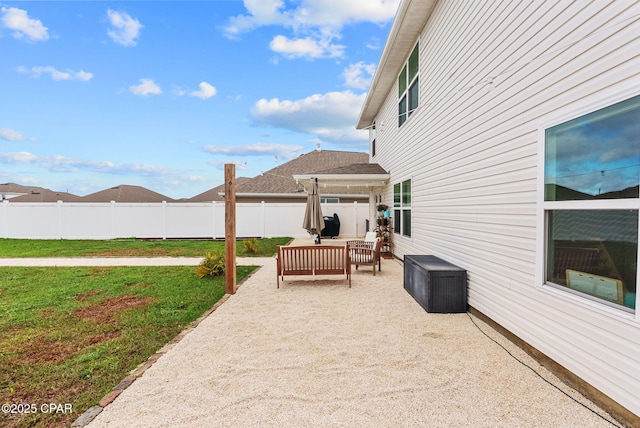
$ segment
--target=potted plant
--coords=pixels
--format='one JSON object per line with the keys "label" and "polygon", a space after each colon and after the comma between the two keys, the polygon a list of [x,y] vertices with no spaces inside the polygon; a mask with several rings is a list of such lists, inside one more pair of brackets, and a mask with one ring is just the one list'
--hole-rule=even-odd
{"label": "potted plant", "polygon": [[379,204],[378,206],[377,204],[377,211],[382,214],[383,213],[388,210],[389,207],[387,205],[383,204]]}

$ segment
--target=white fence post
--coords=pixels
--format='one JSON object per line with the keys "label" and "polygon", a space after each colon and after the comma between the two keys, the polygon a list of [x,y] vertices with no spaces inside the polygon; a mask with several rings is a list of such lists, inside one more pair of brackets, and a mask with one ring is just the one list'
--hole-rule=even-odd
{"label": "white fence post", "polygon": [[261,201],[261,238],[265,238],[266,232],[266,216],[265,201]]}
{"label": "white fence post", "polygon": [[212,208],[212,239],[216,239],[216,202],[214,201],[213,200],[211,204]]}
{"label": "white fence post", "polygon": [[7,200],[3,200],[2,208],[3,230],[2,236],[3,238],[7,238],[9,237],[8,232],[8,226],[9,222],[8,218],[9,214],[9,201]]}
{"label": "white fence post", "polygon": [[57,227],[58,231],[58,237],[59,239],[63,239],[64,235],[62,225],[63,221],[62,216],[62,207],[63,201],[59,200],[58,199],[56,206]]}
{"label": "white fence post", "polygon": [[166,201],[162,201],[162,206],[161,204],[162,211],[161,215],[162,229],[162,239],[165,240],[167,239],[167,211],[166,213],[167,207],[167,203]]}
{"label": "white fence post", "polygon": [[115,224],[116,222],[115,217],[115,210],[116,208],[115,201],[110,201],[110,207],[111,237],[112,239],[116,238],[116,233]]}

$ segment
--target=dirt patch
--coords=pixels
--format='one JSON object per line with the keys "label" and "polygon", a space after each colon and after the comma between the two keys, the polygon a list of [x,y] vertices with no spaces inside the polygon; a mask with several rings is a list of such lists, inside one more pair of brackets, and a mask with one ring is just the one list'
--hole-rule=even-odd
{"label": "dirt patch", "polygon": [[46,339],[45,337],[35,337],[22,347],[22,353],[21,357],[22,361],[33,364],[34,363],[48,363],[61,361],[78,350],[78,345],[67,341]]}
{"label": "dirt patch", "polygon": [[100,323],[114,323],[116,314],[128,309],[146,306],[153,303],[155,299],[148,297],[145,298],[133,295],[124,295],[103,300],[95,304],[77,309],[73,311],[73,315],[86,320],[91,320]]}
{"label": "dirt patch", "polygon": [[86,347],[111,340],[117,338],[122,333],[118,330],[100,333],[87,337],[75,338],[79,340],[74,340],[67,338],[57,339],[52,339],[42,336],[33,338],[21,346],[20,355],[20,360],[29,364],[40,363],[53,363],[65,360],[78,351]]}
{"label": "dirt patch", "polygon": [[88,292],[77,295],[75,298],[76,301],[81,302],[89,298],[100,294],[102,292],[99,290],[93,290]]}
{"label": "dirt patch", "polygon": [[107,332],[87,338],[83,343],[83,346],[88,346],[96,344],[105,342],[116,338],[120,336],[120,330]]}
{"label": "dirt patch", "polygon": [[173,257],[182,255],[185,251],[182,249],[150,248],[145,248],[141,249],[139,248],[127,249],[119,248],[117,249],[103,250],[91,253],[91,256],[98,257],[166,257],[173,256]]}

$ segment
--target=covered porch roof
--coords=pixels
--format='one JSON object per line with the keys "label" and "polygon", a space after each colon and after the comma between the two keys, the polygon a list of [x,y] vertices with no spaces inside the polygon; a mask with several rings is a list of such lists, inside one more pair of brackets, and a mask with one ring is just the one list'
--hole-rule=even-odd
{"label": "covered porch roof", "polygon": [[368,191],[368,190],[386,185],[390,177],[389,173],[383,169],[380,165],[371,163],[364,163],[345,166],[314,173],[302,174],[297,174],[293,175],[294,179],[307,190],[311,179],[317,178],[320,192],[333,189],[362,190]]}

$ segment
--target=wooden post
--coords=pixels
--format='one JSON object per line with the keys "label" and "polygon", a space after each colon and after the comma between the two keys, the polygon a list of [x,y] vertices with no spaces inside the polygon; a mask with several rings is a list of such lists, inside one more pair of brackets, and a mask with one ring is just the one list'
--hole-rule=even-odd
{"label": "wooden post", "polygon": [[225,174],[225,249],[226,293],[231,294],[235,294],[236,290],[236,205],[235,182],[235,164],[225,164],[224,168]]}

